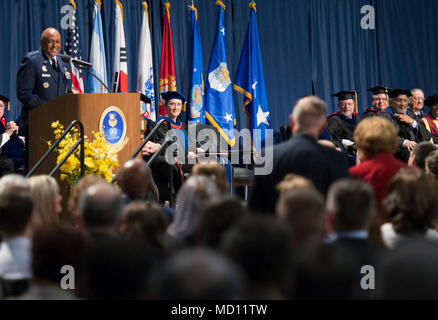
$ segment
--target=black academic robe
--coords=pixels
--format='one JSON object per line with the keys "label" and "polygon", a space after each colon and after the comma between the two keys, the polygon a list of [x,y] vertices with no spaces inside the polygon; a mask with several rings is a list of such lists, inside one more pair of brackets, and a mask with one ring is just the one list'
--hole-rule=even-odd
{"label": "black academic robe", "polygon": [[355,114],[351,120],[347,118],[338,112],[331,115],[327,119],[327,129],[329,133],[332,142],[339,148],[345,152],[350,155],[355,155],[356,150],[354,146],[349,147],[345,147],[342,143],[343,139],[354,141],[354,131],[356,127],[356,123],[357,119]]}

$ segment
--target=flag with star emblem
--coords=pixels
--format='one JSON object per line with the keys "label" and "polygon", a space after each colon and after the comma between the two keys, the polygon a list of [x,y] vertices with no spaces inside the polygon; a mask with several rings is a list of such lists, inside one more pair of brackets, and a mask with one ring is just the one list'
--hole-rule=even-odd
{"label": "flag with star emblem", "polygon": [[205,124],[204,90],[203,69],[201,38],[197,21],[197,9],[193,6],[188,6],[191,11],[192,49],[192,68],[191,87],[189,103],[190,103],[189,121]]}
{"label": "flag with star emblem", "polygon": [[[79,30],[77,21],[76,10],[77,10],[75,0],[70,0],[69,3],[74,9],[74,16],[72,17],[73,23],[67,30],[67,34],[65,48],[65,54],[70,56],[76,59],[82,60],[81,52],[79,44]],[[82,70],[80,67],[79,69],[71,62],[72,76],[72,84],[80,93],[84,93],[84,84]]]}
{"label": "flag with star emblem", "polygon": [[154,86],[153,60],[152,51],[151,38],[149,26],[148,4],[145,1],[142,3],[144,8],[140,44],[139,50],[138,71],[138,86],[137,88],[139,92],[143,92],[147,97],[151,99],[151,104],[145,105],[145,109],[143,113],[144,118],[150,119],[156,121],[155,101]]}
{"label": "flag with star emblem", "polygon": [[[103,30],[102,19],[100,11],[101,5],[101,0],[95,0],[93,10],[93,30],[90,49],[90,63],[92,64],[92,68],[89,70],[94,73],[102,81],[108,86],[108,80],[106,62],[105,50],[103,34]],[[96,79],[92,76],[88,76],[88,89],[90,93],[108,93],[107,89]]]}
{"label": "flag with star emblem", "polygon": [[[244,95],[244,99],[243,110],[247,113],[248,119],[248,127],[251,131],[253,139],[253,147],[257,150],[263,149],[266,136],[271,128],[270,113],[267,99],[262,61],[258,33],[255,2],[250,3],[251,10],[251,15],[246,37],[242,51],[233,86],[233,89]],[[255,133],[256,128],[259,132]]]}
{"label": "flag with star emblem", "polygon": [[236,121],[232,92],[231,81],[227,64],[226,51],[226,29],[224,25],[224,11],[226,7],[221,1],[216,1],[218,13],[214,44],[210,60],[208,72],[208,78],[206,90],[206,118],[211,124],[217,128],[223,138],[227,141],[230,146],[234,146],[235,142],[235,137],[234,128]]}
{"label": "flag with star emblem", "polygon": [[115,43],[114,64],[114,68],[113,87],[112,91],[114,92],[129,93],[128,84],[128,72],[127,55],[125,37],[124,27],[123,22],[123,8],[122,4],[119,0],[115,0]]}

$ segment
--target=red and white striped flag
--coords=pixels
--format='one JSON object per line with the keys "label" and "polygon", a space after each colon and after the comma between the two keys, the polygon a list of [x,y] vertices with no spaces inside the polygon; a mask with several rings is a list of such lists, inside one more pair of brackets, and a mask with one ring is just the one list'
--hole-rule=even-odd
{"label": "red and white striped flag", "polygon": [[[77,8],[74,0],[70,0],[69,3],[74,9],[73,24],[69,27],[67,31],[67,35],[65,47],[65,54],[77,59],[82,60],[81,52],[79,44],[79,30],[77,22],[76,11]],[[82,70],[77,68],[73,63],[71,63],[72,75],[72,83],[74,87],[79,93],[84,93],[84,84]]]}
{"label": "red and white striped flag", "polygon": [[129,92],[128,85],[128,74],[127,55],[125,37],[123,21],[123,6],[119,0],[115,0],[116,9],[115,20],[115,46],[114,63],[113,92],[120,92],[125,93]]}

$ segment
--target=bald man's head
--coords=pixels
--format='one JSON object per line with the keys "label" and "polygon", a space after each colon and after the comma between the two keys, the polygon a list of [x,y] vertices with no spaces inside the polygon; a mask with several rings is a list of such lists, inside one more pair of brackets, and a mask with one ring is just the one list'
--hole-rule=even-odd
{"label": "bald man's head", "polygon": [[55,29],[53,28],[47,28],[42,33],[40,41],[41,47],[44,52],[49,58],[56,57],[59,53],[61,50],[61,36],[59,32]]}

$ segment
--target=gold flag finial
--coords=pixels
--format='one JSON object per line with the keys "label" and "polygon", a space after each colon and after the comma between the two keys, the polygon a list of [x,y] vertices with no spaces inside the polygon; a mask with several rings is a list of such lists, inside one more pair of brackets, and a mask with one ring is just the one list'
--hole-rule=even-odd
{"label": "gold flag finial", "polygon": [[216,6],[217,5],[223,6],[222,7],[224,11],[226,10],[226,6],[225,5],[221,0],[217,0],[216,2]]}
{"label": "gold flag finial", "polygon": [[194,5],[194,1],[192,1],[192,4],[188,6],[189,10],[191,10],[195,12],[196,21],[198,19],[198,15],[197,10]]}
{"label": "gold flag finial", "polygon": [[251,1],[249,5],[249,9],[250,7],[256,14],[256,5],[255,1]]}
{"label": "gold flag finial", "polygon": [[97,2],[99,6],[99,10],[101,10],[101,6],[102,6],[101,0],[96,0],[96,2]]}

